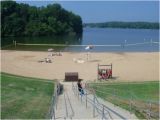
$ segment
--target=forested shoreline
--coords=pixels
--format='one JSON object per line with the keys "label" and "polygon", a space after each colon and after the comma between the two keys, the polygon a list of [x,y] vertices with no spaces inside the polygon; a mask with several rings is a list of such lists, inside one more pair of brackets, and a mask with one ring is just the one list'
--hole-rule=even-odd
{"label": "forested shoreline", "polygon": [[74,34],[81,34],[83,30],[82,21],[81,17],[80,16],[68,11],[61,7],[61,5],[57,4],[51,4],[45,7],[40,7],[30,6],[27,4],[22,4],[24,3],[19,4],[14,1],[1,1],[1,35],[2,37],[7,36],[48,36],[55,35]]}
{"label": "forested shoreline", "polygon": [[86,23],[82,25],[85,27],[91,27],[106,28],[127,28],[142,29],[159,29],[159,23],[145,22],[122,22],[114,21],[116,22],[111,22],[97,23]]}

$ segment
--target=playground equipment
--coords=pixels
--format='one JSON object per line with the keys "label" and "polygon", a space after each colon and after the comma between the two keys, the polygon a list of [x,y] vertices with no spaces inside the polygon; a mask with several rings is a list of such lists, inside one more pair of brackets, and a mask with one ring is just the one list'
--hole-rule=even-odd
{"label": "playground equipment", "polygon": [[98,63],[98,72],[97,76],[98,80],[104,80],[112,78],[112,64],[108,65],[99,65]]}

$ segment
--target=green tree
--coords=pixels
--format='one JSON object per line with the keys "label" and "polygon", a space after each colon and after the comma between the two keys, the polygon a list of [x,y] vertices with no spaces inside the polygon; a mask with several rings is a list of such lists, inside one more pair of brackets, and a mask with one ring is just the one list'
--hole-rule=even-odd
{"label": "green tree", "polygon": [[82,32],[82,21],[80,17],[81,16],[79,16],[67,11],[60,6],[59,4],[55,4],[49,5],[46,7],[38,7],[30,6],[26,4],[19,4],[14,1],[1,1],[1,9],[2,23],[1,30],[2,36],[25,36],[23,35],[30,36],[36,36],[55,35],[59,35],[73,33],[73,32],[77,34]]}

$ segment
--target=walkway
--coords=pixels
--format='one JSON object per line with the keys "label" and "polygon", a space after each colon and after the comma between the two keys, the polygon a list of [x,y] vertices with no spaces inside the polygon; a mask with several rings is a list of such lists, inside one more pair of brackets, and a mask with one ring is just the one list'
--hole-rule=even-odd
{"label": "walkway", "polygon": [[[64,90],[62,94],[58,97],[57,109],[55,111],[55,118],[58,119],[102,119],[102,114],[105,114],[103,118],[106,119],[137,119],[137,117],[133,114],[131,114],[127,111],[121,108],[117,107],[110,103],[102,100],[102,99],[99,98],[95,101],[99,101],[100,104],[104,104],[105,108],[106,111],[105,111],[102,113],[103,110],[101,106],[93,100],[94,96],[92,94],[88,94],[87,97],[87,106],[86,103],[86,98],[85,94],[82,98],[79,94],[78,96],[77,93],[73,92],[72,87],[72,82],[64,82],[60,83],[63,84],[64,88]],[[97,108],[93,109],[93,101],[95,102],[94,104],[98,106]],[[73,84],[76,85],[76,83]]]}

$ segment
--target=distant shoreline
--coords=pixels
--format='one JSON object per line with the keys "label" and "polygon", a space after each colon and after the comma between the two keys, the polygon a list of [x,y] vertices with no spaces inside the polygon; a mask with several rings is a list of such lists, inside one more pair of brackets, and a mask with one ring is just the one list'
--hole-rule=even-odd
{"label": "distant shoreline", "polygon": [[94,27],[99,28],[116,28],[131,29],[159,29],[159,23],[157,22],[127,22],[115,21],[111,22],[113,21],[109,22],[105,22],[97,23],[85,23],[84,22],[83,27],[87,27],[96,28]]}

